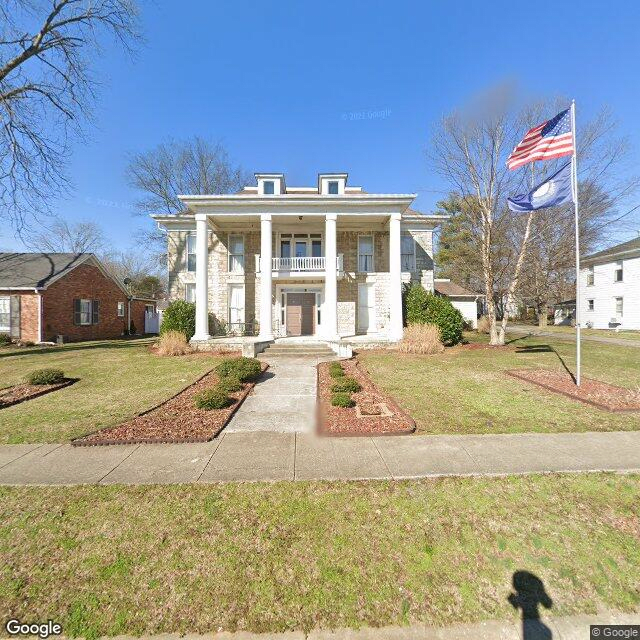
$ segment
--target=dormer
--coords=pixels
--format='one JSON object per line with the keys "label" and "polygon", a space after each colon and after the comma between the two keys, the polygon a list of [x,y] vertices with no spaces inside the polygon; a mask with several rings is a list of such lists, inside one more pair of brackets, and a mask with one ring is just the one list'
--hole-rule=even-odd
{"label": "dormer", "polygon": [[318,193],[322,195],[344,195],[348,173],[324,173],[322,174],[318,174]]}
{"label": "dormer", "polygon": [[258,185],[258,195],[281,195],[286,193],[286,187],[284,174],[280,173],[256,173],[255,175]]}

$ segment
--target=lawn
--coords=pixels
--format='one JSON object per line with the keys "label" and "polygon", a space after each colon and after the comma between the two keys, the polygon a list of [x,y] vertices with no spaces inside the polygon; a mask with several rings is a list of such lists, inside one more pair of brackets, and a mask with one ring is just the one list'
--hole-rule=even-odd
{"label": "lawn", "polygon": [[100,635],[205,632],[243,629],[261,632],[300,629],[369,626],[423,622],[436,625],[496,618],[518,618],[507,601],[514,571],[527,570],[540,578],[553,601],[550,616],[596,611],[599,606],[628,612],[640,606],[640,477],[602,474],[480,479],[448,479],[403,482],[297,483],[126,487],[0,488],[0,619],[53,620],[62,623],[64,635],[94,638]]}
{"label": "lawn", "polygon": [[64,442],[103,427],[114,425],[172,396],[215,365],[215,358],[198,355],[179,357],[158,357],[149,352],[151,341],[144,340],[118,340],[70,344],[63,347],[47,349],[31,348],[26,349],[0,348],[0,379],[3,387],[19,383],[28,372],[45,367],[59,367],[69,377],[79,378],[78,382],[69,387],[0,411],[0,443]]}
{"label": "lawn", "polygon": [[[634,330],[622,330],[618,331],[602,329],[594,329],[582,328],[582,336],[597,336],[602,337],[627,339],[640,341],[640,331]],[[569,336],[575,336],[576,331],[574,327],[562,325],[549,325],[542,327],[535,325],[529,325],[532,332],[538,331],[562,334]]]}
{"label": "lawn", "polygon": [[[548,337],[531,337],[512,340],[510,349],[472,349],[456,347],[440,355],[424,356],[401,355],[395,352],[364,352],[359,356],[376,383],[400,403],[417,422],[417,433],[499,433],[633,430],[640,428],[640,414],[617,414],[600,410],[506,376],[505,369],[542,367],[563,370],[563,362],[574,372],[575,368],[575,346],[569,341]],[[640,349],[585,341],[583,345],[583,376],[596,378],[617,385],[636,389],[640,383]],[[469,334],[468,339],[486,342],[486,337]]]}

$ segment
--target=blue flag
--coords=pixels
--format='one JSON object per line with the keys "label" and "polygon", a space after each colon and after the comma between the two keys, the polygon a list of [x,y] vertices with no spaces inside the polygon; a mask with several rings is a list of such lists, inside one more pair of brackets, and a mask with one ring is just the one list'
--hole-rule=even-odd
{"label": "blue flag", "polygon": [[559,205],[568,202],[573,202],[571,178],[571,162],[569,162],[554,174],[538,185],[533,190],[526,194],[522,194],[507,198],[509,209],[516,212],[523,212],[541,209]]}

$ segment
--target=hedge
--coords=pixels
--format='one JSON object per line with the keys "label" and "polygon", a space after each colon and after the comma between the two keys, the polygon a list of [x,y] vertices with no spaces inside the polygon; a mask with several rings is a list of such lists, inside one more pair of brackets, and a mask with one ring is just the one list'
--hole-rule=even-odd
{"label": "hedge", "polygon": [[170,303],[164,312],[160,329],[161,335],[169,331],[177,331],[183,333],[188,341],[195,333],[195,304],[187,302],[183,300],[177,300]]}

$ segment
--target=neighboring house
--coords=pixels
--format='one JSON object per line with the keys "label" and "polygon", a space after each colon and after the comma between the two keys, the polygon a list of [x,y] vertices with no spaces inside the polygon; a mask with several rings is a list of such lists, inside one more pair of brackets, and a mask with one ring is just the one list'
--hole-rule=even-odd
{"label": "neighboring house", "polygon": [[155,310],[155,301],[131,297],[122,283],[110,274],[92,253],[0,253],[0,333],[8,333],[15,341],[32,342],[56,341],[59,335],[66,341],[92,340],[118,337],[124,334],[130,320],[138,333],[144,331],[144,310]]}
{"label": "neighboring house", "polygon": [[435,279],[434,284],[435,293],[439,295],[448,297],[451,301],[454,307],[458,309],[462,315],[465,321],[469,323],[473,329],[477,328],[478,317],[481,313],[484,296],[466,289],[448,279]]}
{"label": "neighboring house", "polygon": [[572,299],[556,303],[553,307],[554,325],[571,326],[575,318],[576,306],[576,300]]}
{"label": "neighboring house", "polygon": [[580,282],[581,304],[581,325],[601,329],[615,328],[640,330],[640,237],[581,258]]}
{"label": "neighboring house", "polygon": [[331,341],[360,334],[384,341],[396,341],[402,337],[402,281],[416,280],[433,292],[433,230],[447,216],[428,216],[409,209],[416,194],[371,194],[347,184],[347,173],[319,174],[316,187],[287,187],[284,174],[256,174],[257,184],[232,195],[180,195],[186,209],[182,214],[152,216],[168,235],[169,298],[196,302],[196,332],[193,342],[207,342],[213,333],[257,334],[266,342],[280,336],[312,336]]}

